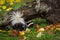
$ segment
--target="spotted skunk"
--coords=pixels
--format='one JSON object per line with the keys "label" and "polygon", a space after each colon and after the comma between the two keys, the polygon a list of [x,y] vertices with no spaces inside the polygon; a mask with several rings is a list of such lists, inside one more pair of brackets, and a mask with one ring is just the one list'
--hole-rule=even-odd
{"label": "spotted skunk", "polygon": [[13,12],[13,16],[12,14],[11,17],[10,21],[13,21],[11,22],[13,29],[15,29],[20,31],[24,30],[30,26],[34,24],[32,23],[34,22],[26,23],[24,18],[23,17],[22,18],[23,14],[20,10],[20,12],[16,11],[17,12]]}
{"label": "spotted skunk", "polygon": [[9,29],[9,25],[10,25],[12,29],[20,31],[24,30],[32,25],[32,27],[34,23],[30,21],[31,22],[26,23],[24,18],[22,17],[23,15],[24,14],[20,11],[12,11],[9,16],[9,20],[8,18],[7,22],[5,22],[1,23],[0,28],[0,30],[8,30]]}

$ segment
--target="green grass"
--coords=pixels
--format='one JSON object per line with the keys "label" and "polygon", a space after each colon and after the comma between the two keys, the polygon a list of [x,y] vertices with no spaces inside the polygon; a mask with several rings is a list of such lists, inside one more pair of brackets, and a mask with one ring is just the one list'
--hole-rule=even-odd
{"label": "green grass", "polygon": [[[50,34],[46,32],[43,33],[44,35],[41,36],[41,37],[38,38],[36,36],[38,34],[36,30],[36,27],[34,26],[34,27],[29,28],[32,31],[24,36],[26,36],[26,40],[60,40],[60,31],[56,31],[56,33],[55,34]],[[21,38],[21,36],[18,36],[18,37],[9,37],[9,35],[10,33],[7,32],[6,33],[0,33],[0,40],[19,40]],[[36,23],[38,21],[41,22],[41,23],[38,23],[39,25],[42,25],[40,27],[45,27],[50,24],[47,24],[47,21],[43,21],[39,19],[34,21]],[[42,24],[41,23],[42,23]]]}

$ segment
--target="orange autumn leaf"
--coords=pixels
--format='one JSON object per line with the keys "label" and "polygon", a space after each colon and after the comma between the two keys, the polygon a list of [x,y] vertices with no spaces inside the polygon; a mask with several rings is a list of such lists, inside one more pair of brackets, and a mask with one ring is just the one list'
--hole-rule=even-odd
{"label": "orange autumn leaf", "polygon": [[53,27],[53,25],[49,25],[45,27],[45,29],[46,31]]}
{"label": "orange autumn leaf", "polygon": [[56,28],[60,28],[60,23],[54,23],[56,24],[52,24],[45,27],[45,30],[48,30],[54,28],[52,29]]}
{"label": "orange autumn leaf", "polygon": [[13,36],[18,36],[19,33],[17,32],[19,31],[13,30],[12,29]]}

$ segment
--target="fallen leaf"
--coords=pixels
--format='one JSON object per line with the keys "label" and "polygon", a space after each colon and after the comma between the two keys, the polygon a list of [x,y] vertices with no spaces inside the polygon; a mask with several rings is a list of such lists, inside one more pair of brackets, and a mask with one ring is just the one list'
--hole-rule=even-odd
{"label": "fallen leaf", "polygon": [[24,36],[25,34],[25,32],[23,31],[19,31],[19,35]]}
{"label": "fallen leaf", "polygon": [[55,23],[50,25],[49,25],[45,27],[45,30],[49,33],[54,34],[56,30],[60,30],[60,23]]}
{"label": "fallen leaf", "polygon": [[41,37],[43,34],[43,32],[39,32],[36,37]]}
{"label": "fallen leaf", "polygon": [[37,32],[40,28],[40,25],[37,24],[36,27]]}
{"label": "fallen leaf", "polygon": [[15,30],[12,30],[13,37],[14,36],[18,36],[19,34],[19,32]]}
{"label": "fallen leaf", "polygon": [[57,28],[55,29],[60,31],[60,28]]}
{"label": "fallen leaf", "polygon": [[26,28],[25,33],[30,33],[31,30],[28,28]]}

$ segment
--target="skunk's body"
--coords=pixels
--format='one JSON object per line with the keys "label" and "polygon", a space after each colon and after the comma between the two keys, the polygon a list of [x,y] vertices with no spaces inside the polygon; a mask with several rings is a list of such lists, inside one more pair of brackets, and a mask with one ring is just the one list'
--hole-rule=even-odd
{"label": "skunk's body", "polygon": [[[5,27],[7,26],[10,25],[12,29],[15,29],[15,30],[20,30],[20,31],[25,30],[27,27],[30,27],[31,25],[33,25],[33,22],[26,23],[28,21],[34,18],[36,18],[36,16],[35,16],[37,14],[36,11],[34,10],[34,8],[28,7],[25,6],[25,7],[20,8],[16,10],[12,10],[12,11],[8,12],[8,14],[9,15],[7,21],[10,21],[10,23],[8,25],[6,21],[6,24],[3,24],[1,25],[1,28],[2,26],[5,26]],[[32,16],[34,16],[32,17]],[[5,23],[5,22],[4,22]],[[6,26],[5,25],[6,25]]]}
{"label": "skunk's body", "polygon": [[25,21],[26,20],[22,17],[23,15],[24,14],[20,11],[21,12],[17,11],[15,13],[14,11],[12,15],[11,16],[11,20],[10,18],[11,24],[13,29],[21,31],[26,29],[27,28],[31,25],[34,23],[30,24],[32,23],[27,24]]}

